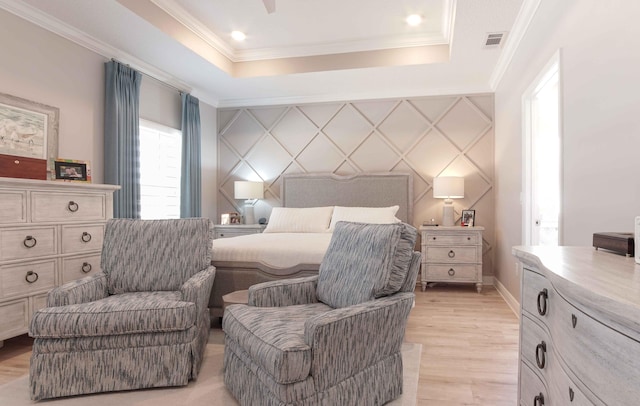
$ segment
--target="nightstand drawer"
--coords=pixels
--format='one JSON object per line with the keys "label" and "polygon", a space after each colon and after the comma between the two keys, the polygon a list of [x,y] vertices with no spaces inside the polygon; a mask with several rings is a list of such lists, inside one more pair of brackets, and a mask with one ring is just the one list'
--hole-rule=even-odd
{"label": "nightstand drawer", "polygon": [[425,249],[427,263],[473,263],[480,262],[480,259],[478,255],[478,247],[435,247],[427,246]]}
{"label": "nightstand drawer", "polygon": [[425,233],[426,235],[423,241],[423,245],[432,245],[436,246],[441,245],[477,245],[481,243],[480,238],[480,234],[476,233],[467,233],[447,234]]}
{"label": "nightstand drawer", "polygon": [[476,282],[478,279],[479,266],[475,265],[434,265],[428,264],[425,266],[426,272],[426,276],[428,280],[449,281],[457,281]]}

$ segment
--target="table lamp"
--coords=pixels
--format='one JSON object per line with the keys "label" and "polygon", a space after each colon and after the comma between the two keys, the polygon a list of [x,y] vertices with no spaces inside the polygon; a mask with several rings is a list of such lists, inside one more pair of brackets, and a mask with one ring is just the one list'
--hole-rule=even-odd
{"label": "table lamp", "polygon": [[257,199],[262,199],[264,196],[263,182],[243,181],[234,181],[234,199],[245,199],[244,214],[245,224],[255,224],[254,205]]}
{"label": "table lamp", "polygon": [[455,222],[454,217],[453,198],[464,198],[464,177],[443,176],[434,178],[433,185],[433,198],[444,198],[443,217],[443,226],[454,226]]}

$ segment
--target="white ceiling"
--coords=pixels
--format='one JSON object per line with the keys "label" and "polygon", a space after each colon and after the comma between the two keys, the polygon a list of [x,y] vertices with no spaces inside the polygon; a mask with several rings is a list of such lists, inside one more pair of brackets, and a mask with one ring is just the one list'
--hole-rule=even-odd
{"label": "white ceiling", "polygon": [[[260,0],[0,0],[1,7],[108,57],[117,59],[161,80],[187,91],[214,106],[274,104],[464,93],[492,92],[496,75],[508,65],[508,55],[526,26],[530,0],[276,0],[276,12],[269,14]],[[508,32],[503,47],[490,49],[484,47],[484,37],[491,32]],[[412,12],[425,17],[421,27],[408,27],[404,20]],[[230,37],[231,30],[240,30],[248,34],[245,43],[236,43]]]}

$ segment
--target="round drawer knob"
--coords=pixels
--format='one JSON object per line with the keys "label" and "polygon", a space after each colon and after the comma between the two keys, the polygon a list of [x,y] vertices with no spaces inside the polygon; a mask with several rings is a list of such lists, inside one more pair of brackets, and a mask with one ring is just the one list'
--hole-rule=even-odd
{"label": "round drawer knob", "polygon": [[540,393],[534,397],[534,406],[544,406],[544,397],[542,393]]}
{"label": "round drawer knob", "polygon": [[448,253],[448,257],[450,258],[454,258],[456,254],[455,253],[453,250],[450,250]]}
{"label": "round drawer knob", "polygon": [[548,292],[546,288],[545,288],[538,293],[537,300],[537,307],[538,313],[542,316],[546,315],[547,309]]}
{"label": "round drawer knob", "polygon": [[81,238],[82,242],[83,242],[87,243],[91,241],[92,237],[90,233],[86,232],[83,232]]}
{"label": "round drawer knob", "polygon": [[535,354],[537,366],[541,369],[545,369],[544,368],[546,364],[546,345],[545,341],[543,341],[537,345]]}
{"label": "round drawer knob", "polygon": [[450,276],[454,276],[455,274],[455,270],[452,268],[451,267],[448,271],[448,275]]}
{"label": "round drawer knob", "polygon": [[29,283],[34,283],[38,280],[39,276],[36,272],[32,271],[28,271],[25,276],[25,280]]}
{"label": "round drawer knob", "polygon": [[436,240],[436,237],[431,238],[434,240]]}
{"label": "round drawer knob", "polygon": [[92,265],[90,263],[86,262],[84,262],[81,268],[82,272],[87,273],[89,273],[92,269]]}
{"label": "round drawer knob", "polygon": [[76,202],[72,201],[69,201],[67,206],[69,211],[73,212],[77,212],[79,208],[79,206]]}
{"label": "round drawer knob", "polygon": [[36,246],[37,242],[36,238],[32,236],[29,235],[25,237],[25,238],[23,241],[23,245],[27,248],[32,248]]}

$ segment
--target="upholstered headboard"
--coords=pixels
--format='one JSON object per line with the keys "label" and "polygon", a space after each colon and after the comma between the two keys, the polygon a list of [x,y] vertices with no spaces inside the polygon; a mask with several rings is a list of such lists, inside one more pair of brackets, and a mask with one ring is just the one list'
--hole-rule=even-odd
{"label": "upholstered headboard", "polygon": [[401,220],[410,224],[413,222],[413,186],[411,174],[405,173],[363,173],[355,175],[343,176],[332,174],[293,174],[283,175],[282,194],[283,207],[310,207],[333,206],[366,207],[383,207],[396,205],[400,207],[396,216]]}

